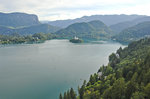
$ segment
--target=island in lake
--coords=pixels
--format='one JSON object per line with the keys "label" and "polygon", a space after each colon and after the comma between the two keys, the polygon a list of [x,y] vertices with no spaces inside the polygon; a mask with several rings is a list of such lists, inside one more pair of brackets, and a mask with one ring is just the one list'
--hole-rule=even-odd
{"label": "island in lake", "polygon": [[78,37],[75,36],[75,37],[69,40],[70,42],[75,43],[82,43],[83,41],[83,40],[78,38]]}

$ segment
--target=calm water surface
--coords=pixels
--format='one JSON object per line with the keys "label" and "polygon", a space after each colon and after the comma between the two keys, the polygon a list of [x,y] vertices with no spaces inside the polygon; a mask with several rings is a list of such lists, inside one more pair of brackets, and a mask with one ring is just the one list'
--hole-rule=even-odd
{"label": "calm water surface", "polygon": [[79,84],[80,86],[84,79],[88,79],[90,75],[94,73],[98,70],[101,65],[109,63],[108,62],[108,56],[113,52],[115,52],[120,46],[124,47],[121,44],[112,42],[97,42],[85,44],[75,44],[71,43],[66,40],[50,40],[40,44],[28,44],[12,45],[8,45],[4,46],[0,45],[0,99],[58,99],[59,93],[62,92],[66,91],[68,88],[72,87],[76,89]]}

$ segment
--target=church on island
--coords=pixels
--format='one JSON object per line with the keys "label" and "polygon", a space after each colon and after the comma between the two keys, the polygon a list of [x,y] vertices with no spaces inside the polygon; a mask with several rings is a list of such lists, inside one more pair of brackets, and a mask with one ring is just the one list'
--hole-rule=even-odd
{"label": "church on island", "polygon": [[70,42],[75,43],[82,43],[84,41],[82,40],[75,36],[75,37],[69,40]]}

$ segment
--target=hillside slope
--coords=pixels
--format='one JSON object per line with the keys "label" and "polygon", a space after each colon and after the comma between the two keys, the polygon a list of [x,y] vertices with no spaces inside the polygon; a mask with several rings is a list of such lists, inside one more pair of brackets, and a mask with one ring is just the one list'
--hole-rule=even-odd
{"label": "hillside slope", "polygon": [[20,34],[24,35],[27,34],[25,35],[29,34],[42,33],[53,33],[59,30],[60,28],[46,24],[38,24],[40,25],[35,25],[31,26],[18,29],[15,30]]}
{"label": "hillside slope", "polygon": [[64,95],[60,94],[60,99],[108,99],[150,99],[150,38],[146,38],[132,43],[127,47],[123,49],[119,48],[116,53],[112,53],[109,57],[109,62],[107,66],[101,66],[97,73],[94,73],[96,74],[90,76],[90,78],[88,82],[84,81],[83,85],[79,88],[79,96],[76,96],[76,95],[72,88],[66,92],[65,91]]}
{"label": "hillside slope", "polygon": [[123,42],[130,42],[141,39],[141,38],[148,37],[150,36],[150,21],[146,22],[140,23],[132,27],[126,29],[121,32],[117,35],[111,38],[116,39],[116,41]]}
{"label": "hillside slope", "polygon": [[55,33],[56,34],[62,36],[60,37],[71,38],[75,36],[82,38],[87,38],[96,39],[105,38],[109,37],[112,32],[103,22],[96,20],[95,21],[87,22],[89,23],[84,22],[80,23],[75,23],[71,25],[66,28],[60,30]]}
{"label": "hillside slope", "polygon": [[35,25],[19,28],[15,28],[3,26],[0,26],[0,34],[4,35],[8,35],[17,34],[15,33],[22,35],[27,35],[32,34],[39,33],[43,32],[41,33],[51,33],[55,32],[60,29],[60,28],[46,24],[37,24],[39,25]]}
{"label": "hillside slope", "polygon": [[138,24],[143,22],[150,21],[150,17],[147,16],[147,17],[138,18],[131,21],[128,21],[115,24],[110,26],[110,27],[114,32],[118,33],[122,31],[123,30]]}

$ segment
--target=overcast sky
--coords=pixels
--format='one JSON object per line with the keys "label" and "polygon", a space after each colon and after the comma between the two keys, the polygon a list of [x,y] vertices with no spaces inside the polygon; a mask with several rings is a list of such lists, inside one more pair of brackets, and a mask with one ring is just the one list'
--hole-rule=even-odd
{"label": "overcast sky", "polygon": [[5,13],[14,12],[22,12],[34,14],[37,14],[40,20],[56,20],[67,19],[71,19],[87,15],[104,14],[135,14],[146,15],[150,15],[150,0],[0,0],[0,12],[7,12]]}

